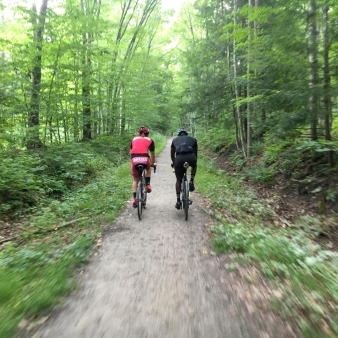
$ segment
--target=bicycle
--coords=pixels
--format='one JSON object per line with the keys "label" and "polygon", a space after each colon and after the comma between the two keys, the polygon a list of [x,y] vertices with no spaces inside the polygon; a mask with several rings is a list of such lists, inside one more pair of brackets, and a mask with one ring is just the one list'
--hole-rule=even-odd
{"label": "bicycle", "polygon": [[192,203],[192,202],[189,197],[190,197],[189,182],[188,183],[187,170],[190,164],[187,162],[186,161],[183,165],[183,166],[185,170],[182,181],[181,186],[181,193],[182,207],[184,210],[185,216],[185,220],[188,220],[188,213],[189,205],[193,204]]}
{"label": "bicycle", "polygon": [[[188,220],[188,213],[189,205],[193,204],[192,203],[192,200],[190,200],[190,195],[189,184],[187,174],[187,170],[189,166],[189,164],[188,162],[184,162],[183,166],[185,170],[184,173],[181,184],[181,209],[183,209],[185,214],[185,220]],[[174,169],[173,167],[173,171],[174,173]]]}
{"label": "bicycle", "polygon": [[[137,207],[138,217],[140,221],[142,218],[142,212],[146,207],[147,199],[146,180],[145,173],[146,165],[142,164],[138,164],[136,167],[139,173],[140,177],[137,187],[136,194]],[[154,174],[156,171],[156,167],[154,167]]]}

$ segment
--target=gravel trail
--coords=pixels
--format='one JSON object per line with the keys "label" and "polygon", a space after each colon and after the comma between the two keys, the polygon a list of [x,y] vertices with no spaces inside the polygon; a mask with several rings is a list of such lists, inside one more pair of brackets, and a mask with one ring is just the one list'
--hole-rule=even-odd
{"label": "gravel trail", "polygon": [[137,217],[137,211],[131,207],[131,201],[104,237],[101,249],[79,277],[79,289],[69,297],[62,308],[54,311],[48,320],[30,337],[97,338],[191,338],[293,337],[278,318],[260,316],[255,310],[250,312],[244,302],[237,297],[233,287],[234,280],[227,273],[217,257],[211,252],[206,225],[214,221],[200,208],[203,202],[197,193],[192,193],[193,204],[190,209],[189,220],[185,222],[183,211],[177,211],[174,207],[176,199],[174,188],[175,178],[170,166],[170,139],[165,148],[157,158],[158,167],[156,173],[152,173],[151,183],[153,191],[148,197],[148,205],[141,222]]}

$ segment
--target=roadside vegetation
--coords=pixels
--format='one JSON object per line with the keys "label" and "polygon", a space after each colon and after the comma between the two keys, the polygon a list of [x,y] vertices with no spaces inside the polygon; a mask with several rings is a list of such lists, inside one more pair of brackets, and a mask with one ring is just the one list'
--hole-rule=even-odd
{"label": "roadside vegetation", "polygon": [[[0,190],[2,219],[7,218],[1,225],[13,228],[12,240],[2,244],[0,254],[0,337],[13,337],[17,331],[18,326],[39,317],[62,300],[62,297],[76,287],[76,269],[85,262],[95,247],[100,244],[102,233],[107,225],[113,221],[131,197],[131,178],[128,158],[130,138],[122,138],[102,137],[92,142],[83,144],[70,144],[62,146],[52,146],[45,150],[31,155],[26,152],[21,152],[12,157],[5,157],[6,175],[0,176]],[[156,144],[156,152],[161,151],[167,139],[160,134],[153,132],[152,136]]]}
{"label": "roadside vegetation", "polygon": [[284,224],[282,217],[279,217],[266,201],[258,197],[254,191],[249,188],[245,180],[249,171],[252,176],[258,175],[255,169],[248,169],[230,174],[219,167],[214,159],[201,158],[199,162],[198,185],[198,191],[209,200],[211,213],[217,218],[217,225],[211,229],[215,253],[238,253],[232,258],[234,262],[224,268],[232,270],[244,265],[256,265],[263,275],[271,281],[276,289],[281,291],[281,296],[271,301],[284,317],[289,318],[296,322],[305,337],[338,337],[338,256],[337,252],[325,249],[315,240],[325,224],[318,218],[306,215],[300,215],[291,223]]}
{"label": "roadside vegetation", "polygon": [[[0,234],[0,336],[10,337],[24,318],[34,318],[57,303],[61,296],[74,288],[73,268],[85,261],[94,245],[99,243],[103,225],[113,221],[130,196],[130,175],[127,160],[129,135],[146,120],[149,128],[168,135],[181,126],[197,137],[214,160],[200,160],[197,179],[198,189],[209,199],[220,224],[213,229],[215,251],[220,252],[238,252],[254,264],[284,292],[284,304],[277,301],[283,314],[297,319],[306,337],[338,337],[338,307],[337,267],[338,227],[337,221],[338,177],[337,67],[338,33],[336,26],[337,1],[298,0],[278,1],[263,0],[254,2],[197,0],[183,4],[179,13],[161,10],[161,0],[142,1],[94,2],[84,9],[75,2],[62,3],[45,0],[40,4],[16,6],[15,2],[0,3]],[[160,151],[165,137],[152,134]],[[320,246],[319,237],[322,233],[331,240]],[[260,199],[251,185],[259,188]]]}

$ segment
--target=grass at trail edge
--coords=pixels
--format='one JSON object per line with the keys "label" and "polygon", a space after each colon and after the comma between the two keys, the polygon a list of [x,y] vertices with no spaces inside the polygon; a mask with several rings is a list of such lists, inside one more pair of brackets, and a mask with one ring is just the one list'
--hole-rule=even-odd
{"label": "grass at trail edge", "polygon": [[338,337],[338,253],[331,251],[325,250],[313,240],[310,235],[299,229],[299,224],[311,223],[315,224],[317,220],[310,217],[300,217],[297,223],[286,229],[274,225],[274,212],[268,205],[261,202],[254,193],[243,184],[240,176],[227,173],[223,170],[218,169],[214,162],[200,156],[198,164],[198,172],[196,177],[197,191],[209,200],[210,207],[209,211],[217,220],[219,224],[212,229],[214,251],[221,253],[237,253],[236,258],[239,262],[252,263],[259,267],[263,275],[270,279],[283,294],[282,300],[276,299],[273,303],[282,315],[293,319],[298,325],[304,336],[309,338],[318,337]]}
{"label": "grass at trail edge", "polygon": [[[62,224],[68,221],[82,219],[68,227],[61,228],[56,231],[33,235],[28,231],[23,234],[22,241],[7,243],[0,252],[0,337],[10,338],[17,335],[19,323],[23,324],[23,320],[31,322],[47,312],[62,300],[63,296],[76,288],[76,268],[85,263],[106,225],[114,221],[132,195],[131,188],[132,179],[127,153],[125,159],[125,163],[119,166],[111,163],[108,156],[104,160],[104,150],[100,157],[101,164],[97,167],[100,169],[94,179],[87,184],[68,194],[62,200],[52,199],[45,202],[29,219],[30,229],[49,229],[53,226]],[[166,138],[159,134],[153,133],[157,153],[162,150],[166,142]]]}

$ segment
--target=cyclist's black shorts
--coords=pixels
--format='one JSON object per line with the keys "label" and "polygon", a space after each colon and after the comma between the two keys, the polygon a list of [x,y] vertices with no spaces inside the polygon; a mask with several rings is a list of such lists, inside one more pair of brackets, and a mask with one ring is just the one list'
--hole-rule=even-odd
{"label": "cyclist's black shorts", "polygon": [[195,167],[197,162],[197,161],[196,157],[194,153],[190,153],[186,154],[177,154],[175,160],[174,165],[176,177],[183,177],[185,170],[183,166],[184,162],[188,162],[190,167]]}

